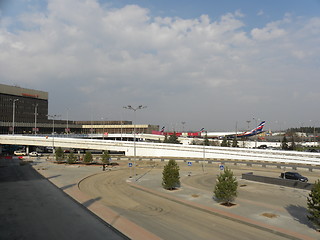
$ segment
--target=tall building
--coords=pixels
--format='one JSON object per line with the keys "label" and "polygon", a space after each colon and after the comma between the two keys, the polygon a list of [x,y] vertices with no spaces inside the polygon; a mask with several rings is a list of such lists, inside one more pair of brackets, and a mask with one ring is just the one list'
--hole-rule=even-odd
{"label": "tall building", "polygon": [[61,120],[56,116],[48,116],[48,92],[47,92],[0,84],[0,134],[9,134],[13,133],[20,134],[49,134],[53,132],[61,134],[65,133],[88,134],[121,133],[132,133],[135,127],[136,132],[145,133],[150,133],[154,130],[159,130],[159,125],[132,125],[132,121],[79,121]]}
{"label": "tall building", "polygon": [[21,133],[27,131],[35,131],[36,123],[44,123],[48,124],[48,94],[47,92],[23,88],[15,86],[11,86],[0,84],[0,133],[9,133],[13,131]]}

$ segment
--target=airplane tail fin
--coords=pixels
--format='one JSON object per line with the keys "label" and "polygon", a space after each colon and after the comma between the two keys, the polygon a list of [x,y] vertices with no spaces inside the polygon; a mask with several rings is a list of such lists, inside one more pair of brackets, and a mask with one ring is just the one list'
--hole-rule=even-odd
{"label": "airplane tail fin", "polygon": [[262,132],[263,130],[264,124],[265,126],[265,121],[262,121],[256,128],[251,131],[253,133],[257,134]]}

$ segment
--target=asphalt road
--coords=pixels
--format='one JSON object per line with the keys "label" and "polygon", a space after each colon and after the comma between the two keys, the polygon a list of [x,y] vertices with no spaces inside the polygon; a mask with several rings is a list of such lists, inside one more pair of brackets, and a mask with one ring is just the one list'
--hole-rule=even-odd
{"label": "asphalt road", "polygon": [[[80,190],[95,198],[100,198],[101,203],[111,208],[130,220],[134,222],[160,237],[163,239],[187,240],[185,239],[222,239],[226,240],[243,239],[288,239],[288,238],[244,224],[211,214],[207,212],[204,212],[190,206],[181,204],[131,187],[126,181],[127,177],[130,174],[128,170],[118,170],[92,176],[81,181],[79,185]],[[154,175],[160,175],[162,171],[156,170],[151,171],[159,171]],[[137,169],[137,172],[141,174],[144,170]]]}
{"label": "asphalt road", "polygon": [[77,203],[33,169],[29,164],[20,166],[18,160],[0,159],[0,240],[7,240],[17,239],[30,240],[57,240],[66,240],[75,239],[79,240],[96,239],[107,239],[118,240],[129,239],[117,231],[98,218],[81,205]]}

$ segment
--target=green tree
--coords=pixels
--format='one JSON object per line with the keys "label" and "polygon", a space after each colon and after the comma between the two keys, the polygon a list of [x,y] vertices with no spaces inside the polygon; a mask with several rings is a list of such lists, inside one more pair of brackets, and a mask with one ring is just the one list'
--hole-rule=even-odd
{"label": "green tree", "polygon": [[281,148],[282,149],[284,150],[288,150],[288,142],[286,136],[284,136],[282,141]]}
{"label": "green tree", "polygon": [[307,199],[307,203],[308,211],[310,215],[307,215],[307,217],[314,225],[319,231],[320,227],[320,180],[318,179],[315,183],[309,194],[309,196]]}
{"label": "green tree", "polygon": [[57,148],[57,149],[55,153],[55,155],[56,161],[60,162],[61,161],[64,159],[64,153],[61,147]]}
{"label": "green tree", "polygon": [[180,141],[179,141],[177,136],[175,131],[173,134],[169,136],[168,141],[168,143],[176,144],[180,144]]}
{"label": "green tree", "polygon": [[69,155],[68,156],[68,161],[67,159],[68,163],[68,164],[72,164],[76,162],[76,158],[75,154],[71,151]]}
{"label": "green tree", "polygon": [[228,147],[228,143],[226,138],[224,137],[222,142],[221,143],[221,147]]}
{"label": "green tree", "polygon": [[91,163],[93,159],[92,154],[90,151],[87,151],[84,157],[84,163]]}
{"label": "green tree", "polygon": [[169,143],[168,140],[168,136],[166,134],[165,137],[163,141],[163,143]]}
{"label": "green tree", "polygon": [[225,168],[223,173],[220,173],[217,178],[217,182],[214,191],[215,196],[219,202],[221,202],[227,205],[230,205],[233,200],[237,197],[237,191],[238,183],[236,179],[236,177],[234,177],[233,172],[227,168]]}
{"label": "green tree", "polygon": [[162,185],[163,187],[168,190],[172,190],[180,186],[180,185],[179,166],[177,164],[175,160],[171,159],[170,159],[168,163],[164,166],[163,175],[162,180],[163,178]]}
{"label": "green tree", "polygon": [[296,150],[296,144],[294,140],[294,136],[292,136],[291,139],[291,144],[289,148],[291,150]]}
{"label": "green tree", "polygon": [[105,164],[109,164],[110,162],[110,153],[109,155],[108,151],[104,151],[101,157],[102,159],[102,163]]}
{"label": "green tree", "polygon": [[232,147],[238,147],[238,142],[237,138],[234,138],[232,143]]}
{"label": "green tree", "polygon": [[207,134],[206,134],[204,138],[204,144],[205,146],[209,146],[210,144]]}

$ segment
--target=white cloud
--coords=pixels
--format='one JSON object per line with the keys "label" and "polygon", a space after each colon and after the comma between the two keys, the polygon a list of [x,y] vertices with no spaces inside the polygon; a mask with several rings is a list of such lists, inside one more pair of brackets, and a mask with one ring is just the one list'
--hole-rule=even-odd
{"label": "white cloud", "polygon": [[[228,13],[213,22],[207,14],[193,19],[182,19],[178,17],[150,17],[149,10],[135,5],[129,5],[118,9],[100,5],[94,0],[53,0],[48,2],[48,7],[45,12],[26,13],[18,19],[10,19],[1,23],[0,36],[0,76],[3,82],[8,84],[17,83],[22,86],[49,91],[51,108],[59,110],[59,104],[73,103],[80,106],[73,106],[78,115],[72,114],[78,118],[84,118],[84,106],[96,106],[96,110],[87,109],[98,113],[107,106],[116,119],[118,109],[129,103],[152,105],[158,115],[154,119],[150,116],[150,122],[167,121],[170,117],[175,118],[184,117],[186,121],[193,121],[197,124],[196,115],[185,112],[207,113],[206,128],[210,129],[214,117],[219,114],[222,118],[231,118],[236,112],[238,117],[246,119],[248,115],[259,114],[261,104],[270,99],[270,106],[262,105],[270,113],[277,103],[290,96],[287,92],[297,87],[302,96],[307,91],[299,81],[305,80],[304,76],[319,76],[319,70],[314,62],[319,61],[319,17],[302,21],[286,14],[282,20],[271,22],[260,28],[255,28],[248,32],[244,30],[245,23],[242,12]],[[12,24],[17,24],[17,20],[23,28],[12,30]]]}

